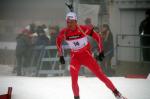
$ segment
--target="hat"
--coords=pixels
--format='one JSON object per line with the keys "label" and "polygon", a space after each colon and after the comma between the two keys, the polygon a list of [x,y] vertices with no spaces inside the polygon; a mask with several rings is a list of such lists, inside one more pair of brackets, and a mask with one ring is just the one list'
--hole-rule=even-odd
{"label": "hat", "polygon": [[68,12],[70,13],[67,13],[66,18],[66,20],[77,20],[77,18],[76,13],[72,12]]}

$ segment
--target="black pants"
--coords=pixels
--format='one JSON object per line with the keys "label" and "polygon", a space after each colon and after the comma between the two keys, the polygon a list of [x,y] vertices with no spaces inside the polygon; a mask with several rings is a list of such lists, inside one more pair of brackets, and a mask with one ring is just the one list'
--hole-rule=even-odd
{"label": "black pants", "polygon": [[[142,51],[143,61],[150,61],[150,48],[142,48]],[[141,40],[141,46],[148,47],[150,47],[150,37],[142,37]]]}
{"label": "black pants", "polygon": [[142,51],[143,61],[150,61],[150,48],[142,48]]}
{"label": "black pants", "polygon": [[17,63],[17,74],[18,76],[22,76],[22,68],[24,67],[28,67],[30,64],[30,60],[31,62],[29,55],[25,54],[18,54],[16,55]]}

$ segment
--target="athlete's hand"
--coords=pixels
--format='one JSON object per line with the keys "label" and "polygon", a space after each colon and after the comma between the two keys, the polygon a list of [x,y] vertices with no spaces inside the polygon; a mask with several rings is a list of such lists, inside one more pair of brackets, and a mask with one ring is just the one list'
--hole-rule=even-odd
{"label": "athlete's hand", "polygon": [[59,60],[61,64],[65,64],[65,61],[64,56],[60,56],[60,59]]}
{"label": "athlete's hand", "polygon": [[96,58],[97,60],[102,61],[104,58],[104,52],[102,52],[104,51],[100,52],[98,56]]}
{"label": "athlete's hand", "polygon": [[102,61],[104,58],[104,53],[103,50],[100,54],[99,52],[99,56],[98,56],[100,61]]}

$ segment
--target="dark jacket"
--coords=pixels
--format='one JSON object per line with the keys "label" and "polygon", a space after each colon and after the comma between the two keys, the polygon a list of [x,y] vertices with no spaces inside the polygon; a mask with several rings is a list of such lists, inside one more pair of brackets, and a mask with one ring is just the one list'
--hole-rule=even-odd
{"label": "dark jacket", "polygon": [[142,32],[144,32],[144,34],[150,34],[150,17],[147,17],[146,19],[142,21],[140,25],[139,30],[140,34]]}
{"label": "dark jacket", "polygon": [[41,45],[49,45],[49,39],[45,36],[47,35],[41,35],[39,36],[38,37],[36,42],[36,46]]}
{"label": "dark jacket", "polygon": [[107,54],[108,57],[108,55],[112,57],[114,56],[114,49],[113,36],[111,32],[110,32],[106,41],[103,41],[104,53]]}
{"label": "dark jacket", "polygon": [[150,45],[149,41],[150,43],[150,36],[142,36],[145,35],[150,35],[150,17],[147,17],[146,19],[141,22],[139,29],[139,30],[140,35],[143,31],[144,34],[141,36],[141,44],[145,46],[149,46]]}
{"label": "dark jacket", "polygon": [[19,34],[16,38],[17,43],[16,50],[16,54],[19,55],[23,54],[27,54],[29,50],[30,52],[31,48],[31,42],[30,38],[26,35],[22,34]]}

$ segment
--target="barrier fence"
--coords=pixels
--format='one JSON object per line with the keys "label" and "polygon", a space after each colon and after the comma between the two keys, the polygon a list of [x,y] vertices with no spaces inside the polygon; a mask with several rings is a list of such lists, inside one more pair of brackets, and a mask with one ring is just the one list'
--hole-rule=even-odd
{"label": "barrier fence", "polygon": [[[145,46],[141,44],[141,38],[144,37],[150,37],[150,35],[145,35],[147,34],[143,35],[137,35],[123,34],[117,34],[116,37],[116,45],[115,50],[116,48],[115,52],[116,50],[116,61],[118,64],[119,59],[118,55],[119,57],[119,54],[126,54],[129,52],[119,53],[119,48],[126,48],[135,49],[139,49],[139,62],[142,63],[150,63],[150,61],[145,61],[143,58],[143,54],[142,56],[143,52],[142,54],[142,49],[149,49],[150,51],[150,46]],[[120,43],[122,39],[122,42],[125,38],[126,39],[129,41],[126,42],[126,44],[120,44]],[[129,40],[128,39],[130,38],[128,37],[132,37],[134,39],[130,41],[132,42],[133,40],[134,44],[130,44],[130,43]],[[120,39],[118,38],[121,38],[121,40]],[[137,36],[137,40],[136,38]],[[127,42],[128,42],[129,42],[128,44]]]}
{"label": "barrier fence", "polygon": [[[59,75],[65,75],[65,73],[67,70],[67,64],[68,66],[67,61],[65,65],[61,65],[58,61],[59,61],[59,59],[56,46],[38,46],[34,48],[33,55],[32,59],[31,66],[34,66],[34,61],[38,62],[37,63],[36,66],[37,64],[36,76],[41,76],[39,75],[45,74],[49,76],[58,74]],[[70,58],[69,59],[68,54],[63,55],[65,56],[64,59],[68,61]],[[69,48],[69,47],[64,45],[63,48],[63,50],[68,50]],[[39,52],[38,60],[36,54],[34,53]],[[42,69],[45,67],[51,67],[48,69]]]}
{"label": "barrier fence", "polygon": [[[38,76],[43,75],[45,74],[49,76],[58,75],[65,75],[65,74],[69,69],[68,70],[69,62],[69,54],[67,50],[69,50],[69,47],[66,45],[64,45],[63,48],[65,53],[65,57],[66,63],[65,65],[61,65],[58,61],[59,61],[59,58],[57,54],[57,50],[56,46],[35,46],[33,49],[32,57],[31,59],[31,63],[30,67],[36,67],[36,70],[35,75]],[[117,34],[116,37],[116,45],[114,49],[112,50],[116,52],[115,56],[116,58],[116,60],[117,64],[120,60],[120,54],[124,55],[126,54],[130,54],[130,52],[127,52],[121,53],[118,51],[125,49],[123,48],[134,49],[138,49],[137,53],[139,56],[134,58],[139,58],[138,61],[140,63],[150,63],[150,61],[147,61],[143,60],[142,49],[147,48],[149,48],[150,50],[150,46],[145,46],[141,45],[140,40],[141,37],[150,37],[150,35],[139,35],[121,34]],[[15,56],[15,52],[14,50],[8,53],[9,50],[2,50],[0,54],[1,58],[1,64],[10,64],[15,66],[16,65]],[[106,58],[108,53],[109,55],[109,52],[104,54]],[[37,54],[38,52],[38,58],[36,54]],[[132,42],[133,40],[134,42],[134,43]],[[12,58],[13,59],[8,59],[11,58]],[[13,54],[9,54],[10,53],[11,53]],[[9,56],[11,55],[11,57]],[[36,61],[36,65],[35,63]],[[129,39],[130,38],[132,39]]]}

